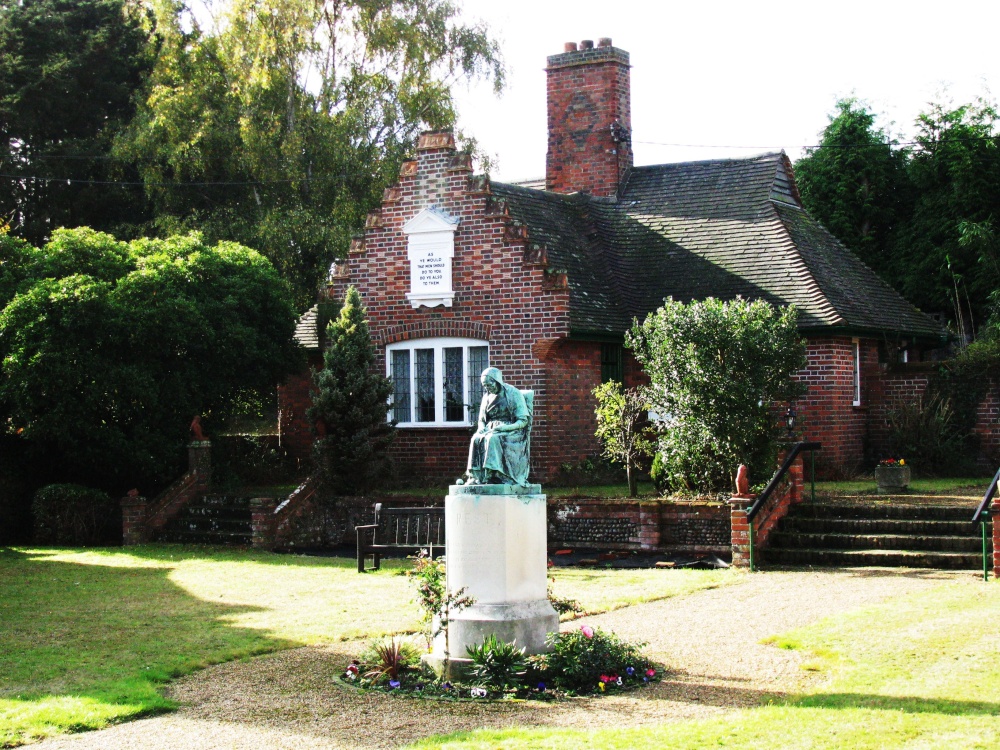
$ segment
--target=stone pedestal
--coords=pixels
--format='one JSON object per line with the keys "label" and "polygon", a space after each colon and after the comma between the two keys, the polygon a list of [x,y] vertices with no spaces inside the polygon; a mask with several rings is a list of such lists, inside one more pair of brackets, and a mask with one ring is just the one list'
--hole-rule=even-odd
{"label": "stone pedestal", "polygon": [[547,596],[547,543],[546,499],[539,486],[474,485],[451,487],[445,504],[447,578],[449,591],[455,592],[463,588],[476,602],[460,612],[450,614],[447,640],[443,633],[435,641],[433,654],[426,660],[439,673],[457,676],[468,663],[467,646],[479,646],[490,633],[507,642],[514,642],[531,654],[546,651],[545,635],[559,630],[559,619]]}

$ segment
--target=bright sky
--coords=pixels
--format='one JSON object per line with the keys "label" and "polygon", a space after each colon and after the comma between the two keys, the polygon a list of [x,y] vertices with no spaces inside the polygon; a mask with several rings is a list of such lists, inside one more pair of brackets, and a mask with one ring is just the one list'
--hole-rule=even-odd
{"label": "bright sky", "polygon": [[631,55],[633,144],[637,165],[748,155],[783,148],[796,160],[802,147],[816,143],[837,98],[854,95],[868,102],[895,134],[912,138],[916,116],[944,90],[958,104],[995,90],[1000,95],[1000,55],[997,44],[1000,10],[998,0],[950,0],[943,2],[772,0],[717,1],[547,0],[462,0],[466,18],[485,20],[500,40],[510,72],[506,93],[497,101],[489,87],[457,91],[461,128],[478,139],[483,150],[497,158],[493,178],[510,181],[544,176],[546,146],[545,57],[562,52],[564,42],[607,37]]}

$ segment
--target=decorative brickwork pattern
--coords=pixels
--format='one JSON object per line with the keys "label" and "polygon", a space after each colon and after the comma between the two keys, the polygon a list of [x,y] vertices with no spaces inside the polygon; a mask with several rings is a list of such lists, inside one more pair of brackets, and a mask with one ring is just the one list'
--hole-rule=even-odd
{"label": "decorative brickwork pattern", "polygon": [[610,46],[605,46],[577,49],[548,57],[547,76],[548,127],[548,147],[546,167],[546,188],[559,193],[588,192],[596,196],[617,196],[619,188],[632,165],[630,95],[630,69],[628,52]]}

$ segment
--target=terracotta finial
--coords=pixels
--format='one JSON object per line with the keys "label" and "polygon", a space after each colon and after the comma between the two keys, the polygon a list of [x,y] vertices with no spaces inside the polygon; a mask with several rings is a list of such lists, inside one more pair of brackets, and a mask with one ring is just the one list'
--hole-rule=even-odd
{"label": "terracotta finial", "polygon": [[196,415],[191,422],[190,428],[194,440],[199,442],[204,441],[207,439],[204,434],[202,428],[200,415]]}
{"label": "terracotta finial", "polygon": [[739,496],[746,496],[750,494],[750,489],[748,475],[748,470],[746,465],[741,464],[738,468],[736,478],[736,494]]}

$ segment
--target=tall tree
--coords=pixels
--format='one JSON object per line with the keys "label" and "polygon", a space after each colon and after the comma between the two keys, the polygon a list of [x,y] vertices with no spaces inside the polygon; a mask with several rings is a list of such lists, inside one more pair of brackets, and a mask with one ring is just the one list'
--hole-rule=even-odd
{"label": "tall tree", "polygon": [[134,0],[0,0],[0,220],[9,222],[16,233],[39,245],[59,226],[89,225],[108,230],[127,219],[133,221],[145,202],[140,188],[108,184],[130,174],[109,158],[112,138],[134,115],[134,99],[152,65],[148,18]]}
{"label": "tall tree", "polygon": [[393,385],[389,379],[373,371],[375,349],[370,337],[365,311],[360,294],[352,285],[348,290],[338,319],[330,322],[327,328],[328,347],[324,356],[324,368],[315,374],[316,394],[307,416],[317,424],[319,436],[314,445],[314,454],[320,476],[333,493],[342,494],[367,490],[386,478],[388,471],[388,449],[394,437],[395,426],[386,419]]}
{"label": "tall tree", "polygon": [[450,90],[457,81],[486,78],[501,86],[504,74],[497,45],[482,27],[462,22],[456,5],[446,0],[229,0],[214,23],[203,29],[178,3],[162,5],[158,22],[163,44],[148,96],[128,134],[119,141],[119,153],[138,163],[154,203],[160,230],[197,225],[208,237],[234,239],[261,250],[294,283],[301,303],[312,298],[315,284],[333,260],[346,252],[351,234],[361,227],[367,212],[378,205],[384,187],[396,178],[400,164],[422,129],[448,127],[456,121]]}
{"label": "tall tree", "polygon": [[907,182],[907,155],[884,130],[876,127],[876,117],[864,103],[852,98],[838,101],[829,123],[822,133],[820,143],[795,164],[796,181],[805,207],[840,240],[888,281],[899,271],[893,268],[891,246],[893,232],[908,215],[911,195]]}
{"label": "tall tree", "polygon": [[907,168],[916,194],[912,215],[896,235],[893,253],[901,291],[923,310],[944,312],[954,322],[956,331],[972,335],[988,316],[990,292],[1000,287],[1000,270],[991,259],[992,225],[995,217],[1000,217],[1000,137],[997,133],[997,112],[993,106],[983,101],[952,108],[936,104],[918,118],[917,144]]}

